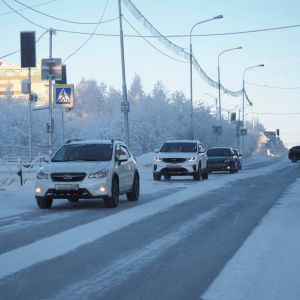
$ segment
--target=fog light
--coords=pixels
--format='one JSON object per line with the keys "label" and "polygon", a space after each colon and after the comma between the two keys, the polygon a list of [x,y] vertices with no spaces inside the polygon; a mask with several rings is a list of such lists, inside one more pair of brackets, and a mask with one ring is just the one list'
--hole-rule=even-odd
{"label": "fog light", "polygon": [[40,187],[36,187],[35,189],[35,193],[40,193],[41,192],[41,188]]}
{"label": "fog light", "polygon": [[103,186],[99,187],[99,191],[101,192],[105,192],[105,187],[101,187]]}

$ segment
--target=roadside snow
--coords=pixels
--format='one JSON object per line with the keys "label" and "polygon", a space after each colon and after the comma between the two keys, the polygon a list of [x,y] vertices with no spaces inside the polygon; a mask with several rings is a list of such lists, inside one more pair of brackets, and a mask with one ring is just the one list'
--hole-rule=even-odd
{"label": "roadside snow", "polygon": [[274,206],[245,242],[234,257],[229,261],[223,270],[211,285],[201,299],[206,300],[217,300],[222,299],[227,300],[254,300],[258,299],[287,300],[291,300],[300,299],[300,286],[299,281],[300,259],[300,237],[299,233],[300,223],[300,178],[280,200],[277,206]]}

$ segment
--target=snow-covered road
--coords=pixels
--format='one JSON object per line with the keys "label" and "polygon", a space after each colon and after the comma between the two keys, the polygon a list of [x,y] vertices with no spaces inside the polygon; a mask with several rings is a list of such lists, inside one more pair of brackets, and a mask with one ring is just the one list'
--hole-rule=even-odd
{"label": "snow-covered road", "polygon": [[[267,299],[260,295],[273,297],[273,293],[267,294],[267,287],[275,284],[277,290],[281,287],[285,290],[293,285],[284,282],[284,276],[271,276],[276,270],[288,272],[291,267],[291,283],[300,262],[299,252],[293,248],[300,244],[296,231],[300,221],[293,222],[299,212],[295,195],[299,195],[300,164],[292,164],[286,159],[273,158],[250,163],[238,174],[212,174],[207,181],[195,182],[188,178],[180,178],[170,181],[153,182],[151,170],[146,158],[140,162],[141,182],[141,197],[139,203],[129,203],[123,197],[117,210],[104,209],[102,203],[96,200],[73,203],[58,200],[50,211],[42,211],[36,208],[33,193],[33,182],[27,182],[22,188],[16,184],[4,187],[0,194],[0,298],[7,299],[193,299],[199,299],[204,292],[203,299]],[[300,296],[299,289],[294,289],[290,294]],[[278,241],[282,247],[273,247]],[[259,274],[263,275],[261,279],[256,278]]]}

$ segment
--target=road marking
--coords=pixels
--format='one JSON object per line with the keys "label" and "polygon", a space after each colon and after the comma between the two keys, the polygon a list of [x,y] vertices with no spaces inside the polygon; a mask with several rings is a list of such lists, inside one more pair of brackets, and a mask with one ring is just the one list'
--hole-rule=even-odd
{"label": "road marking", "polygon": [[8,276],[38,263],[46,261],[65,254],[88,243],[92,242],[125,227],[166,210],[176,205],[183,203],[200,195],[224,186],[236,180],[249,178],[267,174],[275,170],[286,167],[286,161],[281,161],[273,165],[245,173],[235,174],[219,177],[212,181],[198,182],[194,185],[176,194],[169,195],[162,198],[115,214],[62,232],[8,252],[4,253],[0,256],[0,278]]}

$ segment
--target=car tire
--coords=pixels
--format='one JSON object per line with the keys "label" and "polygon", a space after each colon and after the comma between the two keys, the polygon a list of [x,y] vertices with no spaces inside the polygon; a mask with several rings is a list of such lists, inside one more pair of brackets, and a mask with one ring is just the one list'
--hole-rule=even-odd
{"label": "car tire", "polygon": [[235,165],[230,165],[230,168],[229,173],[232,174],[235,172]]}
{"label": "car tire", "polygon": [[171,177],[171,175],[164,175],[164,179],[168,181],[170,181]]}
{"label": "car tire", "polygon": [[53,199],[52,197],[46,196],[44,197],[40,197],[36,196],[36,198],[37,204],[40,209],[50,209],[52,207]]}
{"label": "car tire", "polygon": [[199,164],[197,172],[195,172],[193,176],[193,180],[198,181],[202,180],[201,179],[201,164]]}
{"label": "car tire", "polygon": [[116,176],[114,176],[112,180],[111,191],[111,196],[108,196],[104,197],[104,206],[108,208],[114,208],[118,206],[119,200],[119,184],[118,180]]}
{"label": "car tire", "polygon": [[156,181],[160,181],[161,179],[161,175],[154,173],[153,174],[153,179]]}
{"label": "car tire", "polygon": [[294,155],[291,157],[291,161],[295,163],[297,162],[297,158],[296,155]]}
{"label": "car tire", "polygon": [[128,201],[137,201],[139,198],[140,186],[140,182],[138,173],[136,173],[133,180],[132,187],[131,191],[127,193],[126,194]]}
{"label": "car tire", "polygon": [[209,173],[208,168],[204,168],[206,169],[203,169],[202,174],[202,178],[204,179],[208,179]]}

